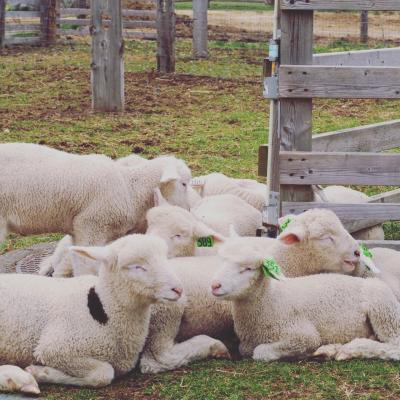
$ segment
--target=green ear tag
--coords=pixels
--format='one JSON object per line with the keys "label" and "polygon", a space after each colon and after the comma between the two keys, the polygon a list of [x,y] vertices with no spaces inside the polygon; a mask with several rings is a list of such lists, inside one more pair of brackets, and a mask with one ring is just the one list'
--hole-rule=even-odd
{"label": "green ear tag", "polygon": [[287,227],[292,221],[292,220],[289,216],[288,218],[284,220],[284,221],[280,226],[280,228],[281,232],[285,230]]}
{"label": "green ear tag", "polygon": [[371,251],[367,248],[365,244],[361,244],[360,247],[364,256],[369,258],[372,259],[373,257],[373,255]]}
{"label": "green ear tag", "polygon": [[283,280],[284,276],[282,272],[280,267],[273,258],[269,258],[264,260],[262,265],[262,269],[266,277],[275,279],[279,280]]}
{"label": "green ear tag", "polygon": [[208,236],[206,237],[202,237],[197,239],[196,243],[197,247],[213,247],[214,245],[214,240],[213,236]]}

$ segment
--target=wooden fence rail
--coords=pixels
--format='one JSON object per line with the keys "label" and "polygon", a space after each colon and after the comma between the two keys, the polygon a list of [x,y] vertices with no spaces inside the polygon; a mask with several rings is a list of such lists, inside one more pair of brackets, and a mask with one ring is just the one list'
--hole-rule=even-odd
{"label": "wooden fence rail", "polygon": [[400,2],[396,0],[327,0],[281,0],[281,10],[305,10],[309,11],[318,10],[328,10],[337,11],[341,10],[354,11],[400,11]]}

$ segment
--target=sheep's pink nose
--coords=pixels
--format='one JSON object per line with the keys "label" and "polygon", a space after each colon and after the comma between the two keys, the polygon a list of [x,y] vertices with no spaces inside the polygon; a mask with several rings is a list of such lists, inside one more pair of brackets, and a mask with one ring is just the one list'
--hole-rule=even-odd
{"label": "sheep's pink nose", "polygon": [[213,291],[218,290],[220,288],[221,288],[222,285],[220,283],[216,282],[212,283],[211,287]]}
{"label": "sheep's pink nose", "polygon": [[180,296],[182,295],[183,291],[183,289],[179,287],[176,287],[171,290],[173,291]]}
{"label": "sheep's pink nose", "polygon": [[356,250],[355,249],[354,254],[356,257],[360,257],[360,251]]}

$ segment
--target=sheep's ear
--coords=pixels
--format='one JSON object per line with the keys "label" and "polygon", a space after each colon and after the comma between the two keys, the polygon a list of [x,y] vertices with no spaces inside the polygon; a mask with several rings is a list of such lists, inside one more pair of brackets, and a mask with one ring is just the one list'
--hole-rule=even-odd
{"label": "sheep's ear", "polygon": [[200,221],[197,221],[193,231],[194,236],[196,239],[199,238],[203,237],[212,236],[213,237],[215,242],[223,242],[227,239],[224,236],[218,233],[211,228],[210,228]]}
{"label": "sheep's ear", "polygon": [[175,166],[168,166],[164,170],[160,180],[160,183],[168,183],[172,181],[176,181],[176,180],[180,179],[179,173],[178,172]]}
{"label": "sheep's ear", "polygon": [[74,272],[74,276],[76,275],[93,274],[97,274],[102,264],[110,269],[114,268],[117,262],[117,257],[114,252],[107,247],[90,247],[72,246],[70,248],[71,260]]}
{"label": "sheep's ear", "polygon": [[232,224],[230,224],[229,227],[229,237],[232,238],[240,237],[240,236],[235,229],[234,225]]}
{"label": "sheep's ear", "polygon": [[159,188],[156,188],[154,191],[154,204],[156,207],[159,206],[167,205],[169,204],[165,198],[163,196]]}
{"label": "sheep's ear", "polygon": [[279,235],[277,239],[287,245],[292,245],[298,243],[299,243],[305,239],[305,232],[302,228],[298,227],[294,227],[290,228],[290,225],[288,228]]}

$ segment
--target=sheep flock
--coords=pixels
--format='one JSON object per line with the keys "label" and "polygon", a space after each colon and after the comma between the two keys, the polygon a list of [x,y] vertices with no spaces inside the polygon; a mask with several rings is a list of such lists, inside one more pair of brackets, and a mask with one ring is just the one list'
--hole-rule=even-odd
{"label": "sheep flock", "polygon": [[[136,368],[145,374],[169,371],[203,358],[231,358],[226,341],[237,335],[240,355],[264,362],[311,358],[345,360],[353,358],[400,360],[400,253],[382,248],[366,249],[358,240],[383,240],[383,227],[377,226],[350,235],[334,212],[317,208],[298,215],[282,216],[280,234],[276,239],[256,236],[256,230],[262,226],[262,212],[267,194],[267,186],[251,179],[236,179],[217,173],[194,177],[184,161],[170,155],[147,159],[134,155],[114,160],[101,154],[77,155],[34,144],[10,143],[0,145],[0,244],[11,233],[22,235],[61,233],[65,236],[58,242],[42,244],[0,256],[0,391],[38,394],[42,383],[95,387],[105,386]],[[345,187],[313,187],[315,202],[362,203],[369,199],[364,194]]]}

